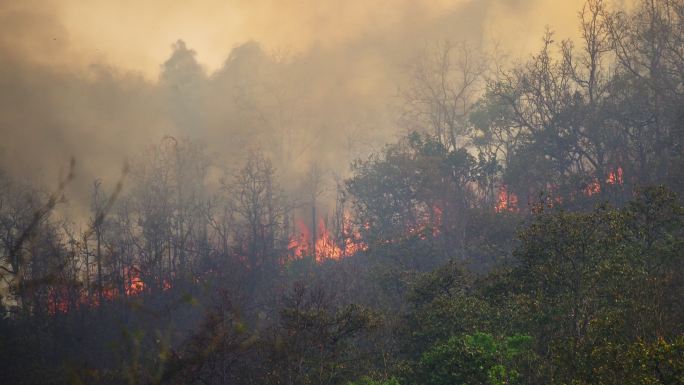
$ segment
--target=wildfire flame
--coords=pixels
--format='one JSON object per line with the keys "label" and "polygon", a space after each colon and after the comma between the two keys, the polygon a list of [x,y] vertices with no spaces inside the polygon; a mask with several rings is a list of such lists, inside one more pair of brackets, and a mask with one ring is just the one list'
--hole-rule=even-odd
{"label": "wildfire flame", "polygon": [[433,205],[432,207],[433,221],[433,226],[432,231],[433,237],[437,237],[440,233],[440,229],[442,222],[442,218],[443,212],[441,207],[437,205]]}
{"label": "wildfire flame", "polygon": [[[288,246],[288,254],[296,259],[314,255],[315,261],[320,263],[328,259],[335,260],[350,256],[368,249],[368,245],[364,242],[359,231],[352,228],[350,218],[345,214],[341,239],[336,239],[331,233],[323,220],[319,220],[316,239],[312,241],[312,235],[310,230],[304,222],[298,221],[298,231],[290,240]],[[81,306],[100,306],[99,295],[83,291],[74,291],[65,286],[58,286],[49,289],[47,300],[47,310],[49,314],[66,313],[71,309]],[[140,295],[146,291],[149,286],[142,280],[140,268],[133,266],[123,268],[122,274],[124,279],[122,294],[118,288],[108,287],[102,289],[102,298],[106,300],[113,300],[121,295],[132,297]],[[434,204],[419,223],[406,229],[406,233],[410,235],[417,235],[423,239],[427,238],[426,230],[430,229],[433,237],[439,236],[443,213],[442,209],[439,204]],[[509,191],[507,185],[503,184],[499,187],[497,203],[494,208],[497,213],[519,211],[517,195]],[[605,181],[606,185],[623,185],[623,170],[620,166],[609,171]],[[601,185],[598,178],[594,178],[583,190],[586,196],[590,196],[601,192]],[[172,286],[170,279],[163,279],[162,284],[162,290],[169,290]],[[563,200],[558,196],[555,201],[560,204]],[[386,240],[390,243],[397,240]]]}
{"label": "wildfire flame", "polygon": [[[67,313],[69,310],[80,307],[96,307],[100,305],[99,292],[90,292],[83,290],[74,291],[63,285],[61,286],[51,287],[48,292],[47,307],[48,314],[53,315],[60,313]],[[126,297],[134,297],[142,294],[146,289],[146,285],[141,277],[141,270],[134,266],[132,267],[124,267],[123,272],[124,281],[123,292]],[[118,288],[114,287],[102,287],[102,298],[107,301],[111,301],[120,296],[120,292]],[[162,289],[167,290],[171,288],[171,281],[164,279]]]}
{"label": "wildfire flame", "polygon": [[124,290],[127,296],[135,296],[142,293],[145,289],[145,285],[140,275],[140,269],[134,267],[130,268],[124,269],[124,276],[128,279],[124,286]]}
{"label": "wildfire flame", "polygon": [[[621,167],[617,167],[617,169],[611,169],[608,173],[605,183],[608,185],[623,185],[623,170]],[[584,190],[585,195],[590,196],[597,194],[601,192],[601,185],[596,177],[594,177]]]}
{"label": "wildfire flame", "polygon": [[497,203],[495,207],[495,212],[499,213],[504,212],[519,212],[518,203],[518,199],[517,195],[508,191],[508,186],[503,183],[499,189]]}
{"label": "wildfire flame", "polygon": [[360,251],[367,250],[367,245],[361,241],[361,236],[358,231],[352,231],[349,222],[348,217],[345,217],[341,240],[337,240],[331,233],[323,220],[319,220],[316,239],[312,241],[312,235],[307,226],[302,222],[298,220],[298,233],[291,237],[288,247],[290,254],[298,259],[307,256],[311,256],[315,252],[314,258],[317,262],[321,262],[327,259],[340,259],[355,254]]}
{"label": "wildfire flame", "polygon": [[599,182],[595,177],[585,188],[584,191],[585,195],[590,196],[597,194],[601,192],[601,186]]}
{"label": "wildfire flame", "polygon": [[[434,204],[428,208],[423,216],[422,214],[416,224],[410,225],[406,230],[406,234],[411,235],[417,235],[420,239],[424,240],[428,238],[431,231],[432,237],[438,237],[441,231],[442,217],[443,213],[442,209],[438,204]],[[389,240],[386,242],[392,243],[396,241]],[[425,230],[431,230],[428,232]]]}
{"label": "wildfire flame", "polygon": [[308,228],[303,222],[297,221],[298,233],[291,237],[288,247],[288,249],[293,256],[298,259],[308,255],[310,243],[311,236]]}
{"label": "wildfire flame", "polygon": [[607,184],[616,185],[622,185],[623,183],[623,170],[620,166],[615,170],[611,170],[608,175],[606,182]]}

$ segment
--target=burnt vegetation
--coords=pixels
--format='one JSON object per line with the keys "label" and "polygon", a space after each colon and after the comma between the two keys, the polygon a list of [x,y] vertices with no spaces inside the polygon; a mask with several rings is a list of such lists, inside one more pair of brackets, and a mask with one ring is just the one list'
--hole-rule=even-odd
{"label": "burnt vegetation", "polygon": [[[2,292],[0,327],[0,382],[7,384],[285,384],[289,385],[616,384],[684,384],[684,5],[680,0],[642,0],[629,12],[612,11],[599,0],[589,0],[579,15],[580,41],[557,41],[552,32],[543,36],[540,51],[521,64],[493,69],[489,58],[465,44],[443,44],[416,67],[411,86],[403,90],[401,120],[408,133],[377,152],[353,162],[346,178],[338,178],[334,208],[330,213],[317,212],[328,174],[313,165],[302,182],[308,193],[294,197],[265,151],[251,151],[237,167],[215,164],[205,147],[190,139],[166,137],[126,168],[116,183],[93,181],[89,218],[77,225],[56,215],[77,163],[54,191],[39,189],[0,173],[0,273]],[[223,170],[218,183],[210,187],[210,168]]]}

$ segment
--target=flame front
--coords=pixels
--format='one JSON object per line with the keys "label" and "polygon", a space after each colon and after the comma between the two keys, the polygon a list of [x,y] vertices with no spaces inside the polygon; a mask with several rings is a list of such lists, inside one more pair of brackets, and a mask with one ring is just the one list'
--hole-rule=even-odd
{"label": "flame front", "polygon": [[[604,184],[608,185],[623,185],[623,168],[618,166],[616,169],[610,169]],[[601,192],[601,185],[598,178],[594,177],[584,190],[585,195],[590,196],[597,194]]]}
{"label": "flame front", "polygon": [[519,212],[518,203],[518,199],[517,195],[508,191],[508,186],[503,183],[499,189],[497,203],[495,207],[495,212],[499,213],[508,211],[509,212]]}
{"label": "flame front", "polygon": [[622,185],[623,183],[623,169],[619,166],[616,170],[612,170],[609,172],[608,177],[606,181],[607,184],[616,185]]}
{"label": "flame front", "polygon": [[336,239],[330,231],[323,220],[319,220],[316,238],[313,242],[311,232],[307,226],[301,221],[297,222],[298,233],[291,237],[288,247],[290,255],[297,259],[313,255],[315,260],[319,263],[327,259],[332,259],[336,260],[353,255],[360,251],[366,250],[367,246],[362,240],[359,232],[353,230],[348,217],[345,215],[341,239]]}
{"label": "flame front", "polygon": [[[48,314],[53,315],[60,313],[67,313],[71,309],[83,306],[90,307],[96,307],[100,305],[100,295],[97,290],[92,292],[81,290],[73,291],[67,286],[63,286],[50,287],[47,298],[47,308]],[[123,284],[123,294],[127,297],[134,297],[143,294],[147,287],[141,276],[141,270],[133,265],[132,267],[124,267],[123,272],[124,283]],[[104,301],[112,301],[121,295],[119,288],[108,286],[101,289],[101,296]],[[171,281],[167,279],[163,279],[162,290],[169,290],[172,286]]]}

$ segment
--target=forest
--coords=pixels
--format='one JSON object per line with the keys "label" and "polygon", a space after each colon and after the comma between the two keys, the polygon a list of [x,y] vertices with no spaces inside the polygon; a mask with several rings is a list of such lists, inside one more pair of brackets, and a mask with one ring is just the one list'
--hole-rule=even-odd
{"label": "forest", "polygon": [[573,17],[582,38],[563,41],[551,31],[540,37],[536,52],[519,62],[507,62],[465,43],[440,43],[413,68],[410,86],[402,87],[396,119],[404,130],[383,146],[335,165],[349,171],[331,178],[327,164],[310,161],[296,177],[268,146],[248,147],[234,164],[222,164],[201,140],[189,136],[163,135],[125,165],[117,178],[90,180],[83,220],[71,221],[62,213],[81,162],[76,155],[54,185],[39,185],[0,170],[0,384],[325,385],[684,384],[684,0],[638,0],[630,10],[613,9],[602,0],[589,0]]}

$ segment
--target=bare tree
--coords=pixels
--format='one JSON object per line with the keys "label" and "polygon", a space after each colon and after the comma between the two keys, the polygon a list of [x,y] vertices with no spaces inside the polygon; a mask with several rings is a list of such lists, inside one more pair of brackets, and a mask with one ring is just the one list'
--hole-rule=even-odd
{"label": "bare tree", "polygon": [[403,123],[412,131],[425,131],[434,136],[445,146],[452,149],[462,147],[467,133],[466,119],[482,90],[484,78],[487,68],[486,56],[465,42],[453,43],[448,41],[427,49],[421,60],[414,66],[411,85],[401,93],[404,101]]}
{"label": "bare tree", "polygon": [[56,190],[45,196],[31,186],[17,184],[5,174],[0,172],[1,185],[0,198],[0,246],[2,253],[0,257],[0,273],[3,279],[13,291],[16,302],[20,308],[27,310],[27,290],[29,286],[35,285],[35,281],[42,282],[46,277],[39,277],[31,267],[36,238],[44,231],[52,232],[54,228],[50,222],[50,216],[57,205],[65,201],[63,193],[66,186],[74,179],[75,160],[71,159],[67,176],[60,179]]}
{"label": "bare tree", "polygon": [[277,251],[285,246],[287,242],[283,233],[285,208],[283,193],[276,180],[275,169],[271,163],[261,152],[256,151],[249,154],[246,164],[236,172],[231,180],[224,181],[224,188],[228,195],[239,226],[235,228],[236,234],[236,248],[239,255],[246,257],[248,264],[252,269],[271,268],[278,256]]}

